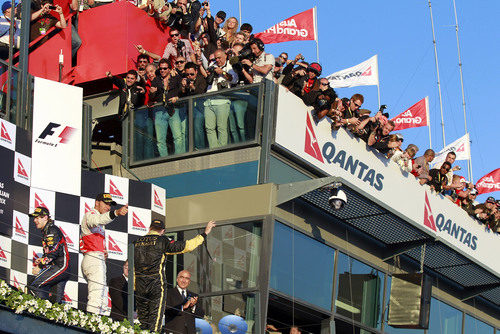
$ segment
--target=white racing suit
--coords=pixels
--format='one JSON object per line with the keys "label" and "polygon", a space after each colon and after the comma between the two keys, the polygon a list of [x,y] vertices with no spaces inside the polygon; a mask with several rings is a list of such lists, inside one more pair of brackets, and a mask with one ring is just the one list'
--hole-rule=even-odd
{"label": "white racing suit", "polygon": [[106,270],[105,255],[106,251],[105,238],[105,231],[104,226],[112,221],[116,216],[113,211],[101,214],[95,209],[93,209],[84,215],[81,225],[80,232],[80,250],[84,255],[81,267],[84,277],[87,281],[88,285],[88,295],[87,312],[91,312],[97,314],[101,314],[105,312],[107,305],[107,293]]}

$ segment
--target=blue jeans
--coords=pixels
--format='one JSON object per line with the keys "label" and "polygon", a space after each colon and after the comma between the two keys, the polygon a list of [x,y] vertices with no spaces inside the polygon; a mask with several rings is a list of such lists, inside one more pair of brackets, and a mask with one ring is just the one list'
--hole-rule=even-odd
{"label": "blue jeans", "polygon": [[244,100],[233,100],[231,104],[231,111],[229,115],[229,125],[232,138],[234,143],[237,143],[241,141],[246,141],[245,120],[245,116],[247,109],[248,101]]}
{"label": "blue jeans", "polygon": [[154,129],[153,124],[152,113],[150,109],[141,109],[135,111],[134,128],[134,161],[139,161],[154,158]]}
{"label": "blue jeans", "polygon": [[155,122],[154,122],[156,133],[157,145],[160,157],[168,156],[168,149],[166,144],[167,132],[169,126],[172,133],[174,144],[176,154],[184,152],[184,142],[182,137],[181,128],[181,121],[178,113],[174,111],[173,115],[169,115],[165,107],[161,106],[157,107],[154,107]]}
{"label": "blue jeans", "polygon": [[176,150],[176,154],[185,153],[188,149],[188,137],[187,124],[188,126],[187,108],[186,104],[181,104],[183,105],[174,108],[176,114],[178,114],[180,118],[181,130],[181,135],[183,139],[184,146],[184,150],[181,152]]}
{"label": "blue jeans", "polygon": [[230,100],[224,99],[209,99],[204,102],[205,109],[204,107],[205,124],[208,143],[210,148],[214,148],[226,146],[228,143],[228,120],[230,109]]}
{"label": "blue jeans", "polygon": [[72,53],[72,57],[75,57],[77,51],[80,47],[82,43],[82,41],[79,35],[78,34],[77,29],[75,25],[72,25],[71,30],[71,37]]}
{"label": "blue jeans", "polygon": [[203,102],[196,100],[193,107],[194,111],[193,115],[194,145],[195,149],[202,149],[206,148],[205,131],[205,118],[203,110]]}

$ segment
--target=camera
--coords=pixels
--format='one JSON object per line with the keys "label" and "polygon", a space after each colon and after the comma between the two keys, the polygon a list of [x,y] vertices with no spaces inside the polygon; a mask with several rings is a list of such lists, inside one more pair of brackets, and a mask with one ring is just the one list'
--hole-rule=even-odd
{"label": "camera", "polygon": [[211,66],[207,68],[209,69],[206,70],[207,74],[206,81],[208,85],[212,85],[212,84],[214,80],[216,75],[215,70],[216,66],[214,65]]}
{"label": "camera", "polygon": [[218,90],[226,89],[230,87],[230,83],[226,81],[221,81],[223,82],[217,83]]}
{"label": "camera", "polygon": [[185,43],[179,38],[179,39],[176,45],[176,49],[179,51],[180,51],[185,47]]}
{"label": "camera", "polygon": [[202,4],[203,7],[208,7],[209,4],[208,1],[204,1]]}
{"label": "camera", "polygon": [[333,210],[340,210],[346,205],[347,201],[347,197],[344,191],[339,187],[332,187],[330,190],[330,195],[328,199],[328,202],[330,206]]}
{"label": "camera", "polygon": [[49,5],[48,8],[51,10],[56,10],[57,8],[57,7],[53,5]]}

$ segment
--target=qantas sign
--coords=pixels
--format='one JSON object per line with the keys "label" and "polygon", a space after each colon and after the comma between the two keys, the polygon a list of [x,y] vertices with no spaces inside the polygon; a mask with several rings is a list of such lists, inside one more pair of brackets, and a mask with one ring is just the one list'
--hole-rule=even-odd
{"label": "qantas sign", "polygon": [[132,212],[132,228],[136,230],[142,231],[146,231],[146,227],[139,217],[137,215],[135,212]]}
{"label": "qantas sign", "polygon": [[159,196],[158,195],[156,190],[154,190],[154,204],[158,209],[163,210],[164,208]]}
{"label": "qantas sign", "polygon": [[18,161],[17,168],[17,173],[19,177],[24,178],[27,180],[29,179],[29,177],[20,159],[18,157],[17,163]]}
{"label": "qantas sign", "polygon": [[431,229],[439,234],[443,233],[447,233],[458,241],[469,247],[473,251],[477,249],[478,241],[477,236],[468,231],[466,225],[462,226],[458,223],[446,218],[446,216],[442,213],[437,214],[436,219],[434,220],[428,197],[427,192],[425,192],[424,220],[424,225]]}
{"label": "qantas sign", "polygon": [[113,196],[115,196],[120,198],[121,199],[125,198],[123,196],[123,195],[115,184],[112,180],[109,180],[109,186],[110,184],[109,193]]}
{"label": "qantas sign", "polygon": [[0,248],[0,261],[7,262],[7,258],[5,253],[1,247]]}
{"label": "qantas sign", "polygon": [[113,253],[118,255],[122,255],[124,253],[115,241],[111,236],[108,236],[108,252]]}
{"label": "qantas sign", "polygon": [[27,237],[26,236],[27,234],[22,225],[18,217],[15,217],[15,233],[21,236]]}

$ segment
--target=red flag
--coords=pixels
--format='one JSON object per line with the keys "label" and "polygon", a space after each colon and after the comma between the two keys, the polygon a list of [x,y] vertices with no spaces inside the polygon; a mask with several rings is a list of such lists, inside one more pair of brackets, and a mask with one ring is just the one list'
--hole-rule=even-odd
{"label": "red flag", "polygon": [[260,33],[256,34],[255,37],[259,38],[266,44],[278,43],[297,40],[316,40],[315,15],[314,8],[307,10],[285,20]]}
{"label": "red flag", "polygon": [[487,193],[496,191],[500,190],[500,168],[497,169],[484,176],[480,179],[477,182],[475,187],[477,188],[479,194]]}
{"label": "red flag", "polygon": [[404,129],[425,126],[429,126],[429,117],[428,96],[415,104],[402,113],[398,115],[392,119],[395,123],[395,127],[393,131],[403,130]]}

